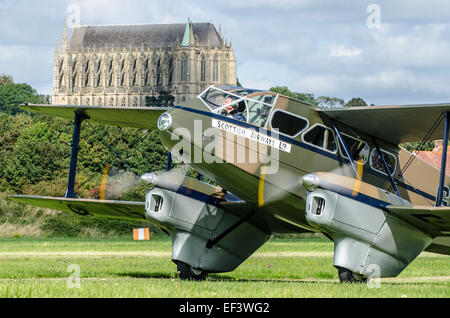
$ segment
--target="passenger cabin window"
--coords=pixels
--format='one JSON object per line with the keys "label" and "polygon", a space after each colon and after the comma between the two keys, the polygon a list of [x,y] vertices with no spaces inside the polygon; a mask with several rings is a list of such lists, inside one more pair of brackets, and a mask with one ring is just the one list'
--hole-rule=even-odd
{"label": "passenger cabin window", "polygon": [[296,115],[285,112],[287,111],[276,110],[273,115],[271,121],[271,127],[275,129],[284,134],[294,137],[298,136],[307,126],[308,124],[307,120],[300,117]]}
{"label": "passenger cabin window", "polygon": [[[370,155],[370,164],[371,168],[377,171],[387,175],[387,173],[381,157],[378,152],[374,147]],[[396,169],[396,159],[394,155],[385,151],[381,149],[381,151],[391,174],[395,174],[394,173]]]}
{"label": "passenger cabin window", "polygon": [[[342,133],[342,138],[344,141],[348,150],[353,161],[358,161],[362,159],[363,159],[363,163],[364,165],[367,161],[369,156],[370,149],[368,145],[365,141],[343,134]],[[340,150],[343,157],[348,159],[348,158],[345,152],[344,147],[340,141],[339,140]]]}
{"label": "passenger cabin window", "polygon": [[303,134],[303,140],[308,143],[331,152],[337,152],[337,146],[334,134],[332,130],[326,127],[316,124]]}

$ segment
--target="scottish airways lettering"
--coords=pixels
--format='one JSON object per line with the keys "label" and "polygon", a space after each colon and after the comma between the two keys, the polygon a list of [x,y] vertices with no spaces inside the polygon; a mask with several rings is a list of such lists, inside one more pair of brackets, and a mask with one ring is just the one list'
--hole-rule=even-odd
{"label": "scottish airways lettering", "polygon": [[266,135],[259,132],[255,130],[251,129],[244,128],[227,122],[215,119],[212,119],[212,126],[214,127],[238,136],[244,137],[262,144],[272,147],[277,148],[280,150],[290,153],[291,149],[291,145],[280,140]]}

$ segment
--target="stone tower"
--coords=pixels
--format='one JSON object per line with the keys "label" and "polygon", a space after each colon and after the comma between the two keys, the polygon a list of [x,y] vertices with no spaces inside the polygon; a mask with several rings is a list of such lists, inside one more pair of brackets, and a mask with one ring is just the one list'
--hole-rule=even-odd
{"label": "stone tower", "polygon": [[175,97],[175,102],[181,102],[195,97],[209,85],[236,85],[236,60],[230,43],[226,43],[212,23],[188,23],[176,24],[116,25],[100,26],[78,26],[73,28],[69,39],[64,25],[61,48],[55,47],[52,104],[113,106],[145,106],[145,97],[158,96],[160,91],[166,91]]}

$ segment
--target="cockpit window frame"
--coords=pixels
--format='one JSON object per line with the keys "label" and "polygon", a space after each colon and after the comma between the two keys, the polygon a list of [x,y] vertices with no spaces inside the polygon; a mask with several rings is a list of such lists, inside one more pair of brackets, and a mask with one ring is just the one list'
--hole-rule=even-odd
{"label": "cockpit window frame", "polygon": [[[239,103],[244,100],[247,115],[245,123],[252,125],[263,128],[267,128],[270,119],[275,108],[275,106],[278,100],[279,94],[275,92],[267,91],[260,91],[254,92],[244,96],[238,95],[230,91],[225,90],[217,87],[213,85],[210,85],[196,97],[201,100],[204,105],[213,113],[219,114],[223,110],[231,105]],[[249,114],[249,110],[248,106],[247,101],[249,101],[267,106],[271,108],[268,116],[264,125],[263,126],[259,126],[255,124],[249,122],[250,119],[248,115]],[[204,100],[203,95],[211,89],[213,89],[236,98],[235,100],[225,105],[223,105],[214,109]],[[265,95],[263,94],[270,95],[275,95],[275,99],[271,104],[256,100],[248,97],[254,95],[254,96]]]}

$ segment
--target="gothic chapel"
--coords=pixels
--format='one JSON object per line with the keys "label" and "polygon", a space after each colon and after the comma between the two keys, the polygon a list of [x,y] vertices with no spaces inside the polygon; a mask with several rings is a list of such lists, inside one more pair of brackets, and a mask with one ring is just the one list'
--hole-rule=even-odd
{"label": "gothic chapel", "polygon": [[115,106],[127,106],[132,107],[145,106],[145,97],[158,96],[160,91],[166,91],[175,97],[175,104],[193,98],[210,85],[237,85],[236,60],[231,43],[223,39],[219,27],[219,33],[212,23],[188,23],[176,24],[114,25],[100,26],[75,26],[71,31],[70,39],[67,38],[66,24],[64,26],[61,49],[55,48],[52,104]]}

